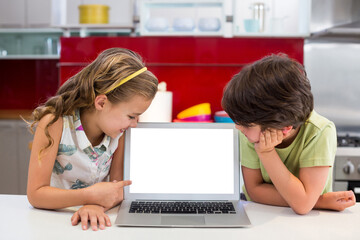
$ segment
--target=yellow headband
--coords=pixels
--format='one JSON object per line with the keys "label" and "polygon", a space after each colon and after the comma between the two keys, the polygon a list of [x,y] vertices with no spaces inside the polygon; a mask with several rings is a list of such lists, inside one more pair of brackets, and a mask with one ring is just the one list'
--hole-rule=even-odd
{"label": "yellow headband", "polygon": [[119,81],[119,83],[115,85],[106,91],[105,94],[106,94],[112,91],[121,85],[125,83],[133,78],[146,71],[148,69],[145,67],[137,71],[123,79]]}

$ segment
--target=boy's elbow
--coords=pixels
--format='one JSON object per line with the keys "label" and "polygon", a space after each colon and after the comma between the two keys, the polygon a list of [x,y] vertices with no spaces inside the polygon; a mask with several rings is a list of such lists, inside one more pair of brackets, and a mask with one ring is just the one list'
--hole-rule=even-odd
{"label": "boy's elbow", "polygon": [[312,207],[305,206],[302,204],[298,205],[300,206],[291,206],[292,209],[296,214],[301,215],[305,215],[309,213],[312,209]]}

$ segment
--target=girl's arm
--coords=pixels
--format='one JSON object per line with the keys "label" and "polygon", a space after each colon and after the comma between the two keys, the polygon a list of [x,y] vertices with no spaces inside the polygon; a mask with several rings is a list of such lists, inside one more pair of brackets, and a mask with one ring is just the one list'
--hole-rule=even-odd
{"label": "girl's arm", "polygon": [[[88,226],[88,221],[90,221],[91,228],[96,231],[99,223],[99,229],[105,229],[105,226],[110,227],[111,223],[109,217],[104,213],[109,209],[118,204],[123,198],[123,189],[121,189],[121,194],[118,202],[115,202],[112,206],[105,208],[101,206],[92,205],[88,205],[84,206],[74,213],[71,219],[72,225],[77,225],[81,220],[82,229],[86,230]],[[120,137],[117,150],[114,153],[113,158],[111,163],[110,174],[110,182],[119,182],[123,180],[123,166],[124,166],[123,162],[124,156],[123,158],[124,148],[124,136]]]}
{"label": "girl's arm", "polygon": [[113,206],[115,202],[119,202],[120,197],[122,197],[122,188],[126,185],[130,184],[129,182],[107,183],[103,182],[95,184],[90,187],[76,190],[67,190],[51,187],[50,183],[52,171],[56,157],[62,133],[62,127],[63,121],[61,117],[53,124],[49,128],[49,133],[55,142],[51,146],[41,153],[40,159],[38,158],[40,150],[44,148],[47,145],[48,141],[44,131],[45,127],[53,118],[53,116],[49,114],[40,120],[36,130],[33,142],[29,166],[27,193],[29,202],[35,207],[39,208],[54,209],[87,204],[95,204],[107,207]]}
{"label": "girl's arm", "polygon": [[27,193],[28,200],[34,207],[52,209],[60,208],[77,205],[80,205],[84,203],[86,198],[83,190],[81,189],[73,191],[66,190],[50,187],[51,174],[57,154],[59,142],[61,137],[63,120],[60,118],[48,128],[50,136],[53,138],[53,144],[39,155],[41,149],[42,149],[47,145],[48,141],[44,130],[46,125],[53,119],[52,115],[48,114],[40,120],[36,129],[34,137],[30,159],[28,176]]}
{"label": "girl's arm", "polygon": [[125,134],[124,134],[119,138],[118,147],[114,153],[113,158],[111,165],[110,172],[110,181],[114,181],[114,180],[118,181],[122,181],[123,180],[123,176],[124,158],[124,150]]}

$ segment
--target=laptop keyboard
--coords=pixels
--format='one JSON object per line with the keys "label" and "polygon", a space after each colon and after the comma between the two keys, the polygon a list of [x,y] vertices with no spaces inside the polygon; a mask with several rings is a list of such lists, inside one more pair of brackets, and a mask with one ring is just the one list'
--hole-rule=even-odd
{"label": "laptop keyboard", "polygon": [[143,213],[160,214],[158,213],[165,214],[236,214],[235,209],[232,202],[181,202],[171,202],[149,201],[132,201],[130,208],[129,213]]}

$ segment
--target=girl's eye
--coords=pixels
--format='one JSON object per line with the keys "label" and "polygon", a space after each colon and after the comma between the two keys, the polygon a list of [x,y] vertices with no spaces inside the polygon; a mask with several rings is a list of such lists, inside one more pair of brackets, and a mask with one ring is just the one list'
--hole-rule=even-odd
{"label": "girl's eye", "polygon": [[128,115],[129,119],[133,120],[134,119],[136,118],[134,117],[129,115],[129,117]]}

